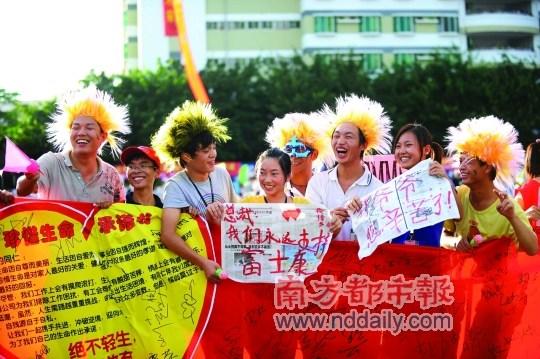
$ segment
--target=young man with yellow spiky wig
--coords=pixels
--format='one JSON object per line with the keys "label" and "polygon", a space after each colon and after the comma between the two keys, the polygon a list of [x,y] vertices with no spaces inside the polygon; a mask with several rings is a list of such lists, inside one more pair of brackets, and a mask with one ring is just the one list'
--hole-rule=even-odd
{"label": "young man with yellow spiky wig", "polygon": [[348,201],[361,197],[375,190],[382,184],[369,170],[363,162],[364,152],[374,150],[380,153],[386,153],[390,152],[391,138],[390,133],[391,123],[380,104],[365,97],[351,95],[346,97],[338,98],[335,112],[325,105],[321,113],[330,123],[331,144],[337,164],[334,168],[314,175],[309,182],[306,192],[306,197],[313,203],[325,206],[331,210],[344,221],[341,231],[335,239],[339,240],[350,240],[355,239],[346,206]]}
{"label": "young man with yellow spiky wig", "polygon": [[313,174],[314,167],[320,166],[322,162],[328,167],[332,167],[334,160],[329,139],[325,132],[329,124],[322,117],[317,114],[290,113],[281,118],[276,118],[266,132],[266,141],[273,147],[279,148],[285,152],[290,156],[292,165],[289,183],[289,193],[293,196],[301,197],[305,195],[308,183]]}
{"label": "young man with yellow spiky wig", "polygon": [[496,178],[502,183],[512,183],[517,173],[523,168],[524,160],[524,151],[522,145],[517,142],[518,133],[512,125],[493,116],[481,117],[483,118],[466,119],[456,127],[449,127],[447,139],[449,143],[447,147],[449,153],[459,155],[460,164],[459,170],[463,185],[457,188],[458,196],[463,208],[463,215],[461,219],[454,221],[456,232],[462,238],[456,248],[466,251],[484,241],[504,237],[512,237],[520,249],[531,255],[537,254],[538,246],[536,237],[525,214],[521,208],[511,196],[495,187],[494,182]]}
{"label": "young man with yellow spiky wig", "polygon": [[230,139],[225,124],[226,120],[218,117],[210,105],[197,102],[186,101],[182,106],[175,109],[171,112],[152,140],[152,146],[163,160],[170,165],[179,160],[183,169],[170,179],[165,186],[163,197],[163,208],[161,238],[162,242],[173,252],[203,269],[208,279],[214,282],[220,281],[218,277],[214,275],[219,267],[217,263],[201,256],[186,245],[182,239],[176,234],[176,227],[181,212],[187,210],[194,210],[213,224],[219,224],[223,215],[223,202],[236,202],[236,197],[230,176],[226,170],[220,167],[216,167],[216,160],[217,154],[216,143],[223,143]]}
{"label": "young man with yellow spiky wig", "polygon": [[57,102],[57,112],[51,117],[52,121],[47,127],[48,139],[60,153],[47,152],[37,160],[40,170],[36,173],[27,173],[18,180],[17,187],[17,194],[24,197],[37,190],[37,197],[41,199],[91,202],[102,208],[108,207],[114,202],[123,202],[125,198],[125,190],[121,179],[115,168],[101,160],[99,156],[105,143],[110,145],[113,155],[119,156],[121,141],[113,132],[125,134],[130,132],[127,108],[116,104],[109,94],[92,86],[80,90],[71,92]]}

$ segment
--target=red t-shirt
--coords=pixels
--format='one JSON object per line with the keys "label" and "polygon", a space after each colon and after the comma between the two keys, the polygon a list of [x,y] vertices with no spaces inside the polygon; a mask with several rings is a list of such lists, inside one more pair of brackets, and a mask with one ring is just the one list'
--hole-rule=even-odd
{"label": "red t-shirt", "polygon": [[[540,182],[533,179],[531,179],[518,189],[517,192],[520,193],[523,199],[524,206],[524,210],[525,210],[534,205],[540,208],[540,200],[539,196],[540,190]],[[540,239],[540,220],[529,220],[538,238]]]}

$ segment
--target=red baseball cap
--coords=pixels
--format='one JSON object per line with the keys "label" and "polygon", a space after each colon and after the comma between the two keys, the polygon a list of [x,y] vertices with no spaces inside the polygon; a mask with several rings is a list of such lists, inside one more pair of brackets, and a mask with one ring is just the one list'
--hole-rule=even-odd
{"label": "red baseball cap", "polygon": [[122,151],[120,159],[124,165],[127,165],[135,155],[142,155],[148,157],[156,166],[159,169],[161,165],[160,160],[153,148],[146,146],[129,146]]}

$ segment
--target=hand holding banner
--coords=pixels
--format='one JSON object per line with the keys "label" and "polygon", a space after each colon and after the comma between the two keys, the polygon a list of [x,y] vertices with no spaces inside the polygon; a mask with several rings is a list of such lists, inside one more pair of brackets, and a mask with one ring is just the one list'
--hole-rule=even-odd
{"label": "hand holding banner", "polygon": [[408,171],[402,174],[361,199],[362,203],[362,211],[351,216],[353,229],[360,243],[359,258],[361,259],[371,255],[378,245],[386,242],[406,232],[435,224],[451,218],[459,218],[459,212],[448,179],[429,176],[429,167],[433,160],[424,160]]}

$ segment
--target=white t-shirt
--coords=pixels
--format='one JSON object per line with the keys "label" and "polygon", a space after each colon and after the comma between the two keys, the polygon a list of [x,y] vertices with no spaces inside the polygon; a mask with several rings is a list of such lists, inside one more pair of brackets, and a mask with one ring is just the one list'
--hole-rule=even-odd
{"label": "white t-shirt", "polygon": [[195,181],[191,182],[184,170],[179,172],[167,181],[163,194],[163,208],[179,208],[193,207],[197,208],[201,215],[206,218],[206,209],[207,205],[213,202],[236,202],[236,197],[230,176],[226,170],[220,167],[216,167],[214,171],[210,173],[209,178],[205,181],[199,182]]}
{"label": "white t-shirt", "polygon": [[[369,171],[368,167],[364,164],[364,174],[359,178],[344,192],[338,181],[337,174],[337,169],[339,165],[329,170],[315,174],[309,181],[306,191],[306,196],[311,203],[321,205],[331,210],[338,207],[344,207],[346,202],[354,197],[363,197],[381,186],[382,182],[378,179]],[[343,224],[340,234],[334,239],[339,240],[350,240],[354,239],[350,219]]]}

